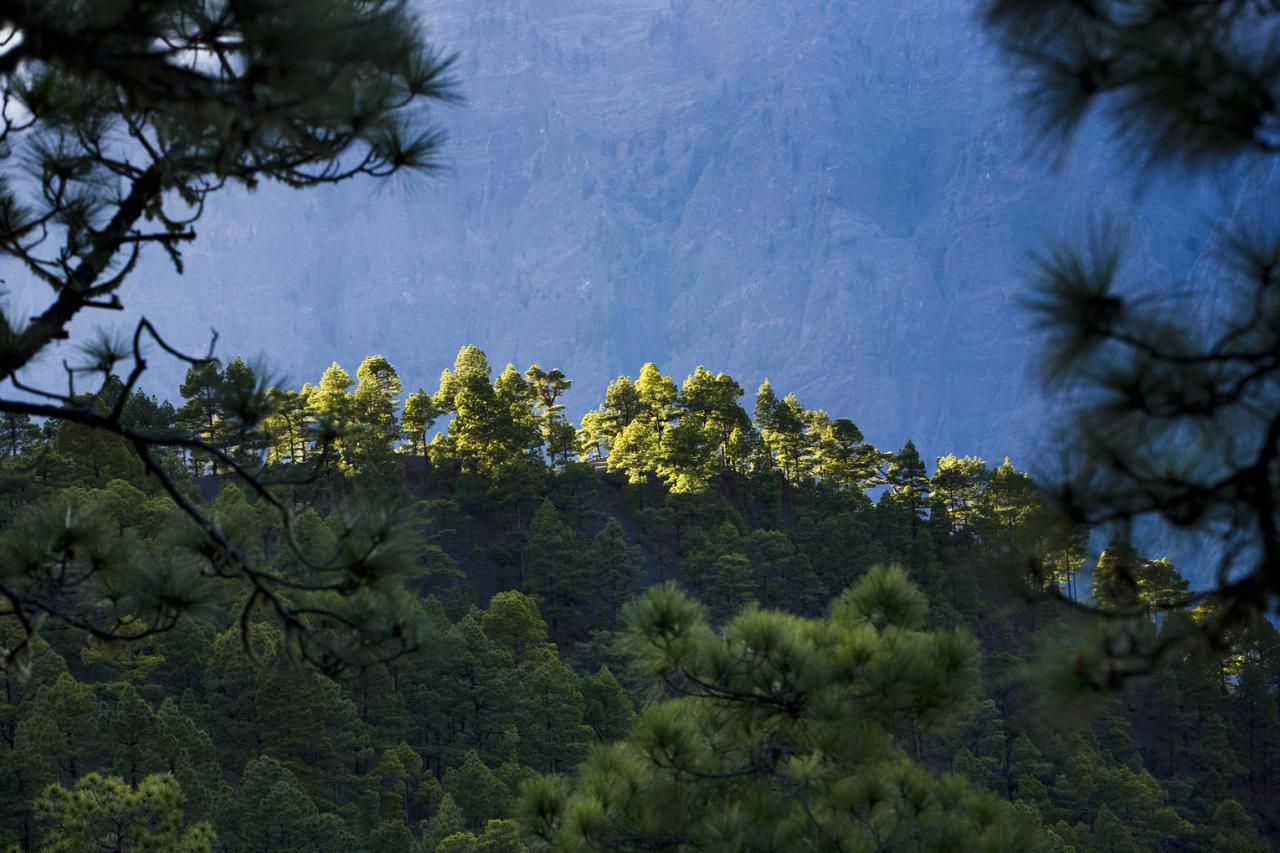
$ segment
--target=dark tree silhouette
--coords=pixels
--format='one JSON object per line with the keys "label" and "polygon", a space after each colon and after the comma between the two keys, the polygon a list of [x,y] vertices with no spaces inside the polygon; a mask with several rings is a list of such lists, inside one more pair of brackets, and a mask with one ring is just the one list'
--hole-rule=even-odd
{"label": "dark tree silhouette", "polygon": [[[1217,559],[1214,587],[1160,605],[1172,609],[1204,602],[1213,617],[1196,623],[1212,640],[1230,624],[1276,608],[1280,594],[1280,221],[1243,209],[1216,234],[1221,264],[1214,282],[1227,297],[1213,313],[1196,309],[1195,293],[1179,282],[1158,282],[1144,291],[1123,280],[1123,238],[1115,228],[1097,227],[1085,246],[1057,245],[1042,253],[1030,305],[1049,337],[1043,365],[1048,384],[1076,407],[1061,436],[1065,472],[1048,486],[1055,504],[1075,522],[1118,527],[1166,524],[1211,544]],[[1175,0],[988,0],[982,5],[986,24],[1011,60],[1024,71],[1029,106],[1049,142],[1066,144],[1091,112],[1103,115],[1120,150],[1131,156],[1136,168],[1210,172],[1240,165],[1259,165],[1280,152],[1280,4],[1266,0]],[[1117,645],[1143,651],[1129,665],[1140,672],[1172,639],[1158,646]]]}
{"label": "dark tree silhouette", "polygon": [[[48,303],[30,320],[0,313],[0,406],[6,415],[50,418],[119,436],[195,525],[191,546],[203,557],[203,568],[190,575],[177,564],[142,573],[128,556],[85,562],[93,547],[89,530],[75,527],[70,512],[21,562],[0,568],[0,615],[16,618],[28,638],[50,616],[101,638],[135,637],[166,629],[215,584],[244,585],[243,626],[260,606],[280,620],[300,656],[328,669],[401,650],[413,641],[394,592],[404,555],[394,545],[396,527],[386,515],[353,528],[345,542],[363,543],[317,566],[306,580],[286,578],[255,560],[177,485],[159,455],[167,447],[213,460],[215,470],[233,472],[289,522],[288,504],[269,483],[211,442],[189,435],[150,432],[129,424],[125,409],[154,349],[199,367],[214,354],[187,355],[143,318],[124,340],[106,336],[83,343],[84,363],[67,364],[67,388],[32,387],[22,371],[55,342],[71,338],[71,321],[90,310],[120,310],[141,251],[158,246],[182,270],[182,250],[211,195],[231,183],[251,187],[266,179],[301,188],[434,167],[442,138],[424,108],[455,99],[448,72],[451,60],[429,46],[405,3],[394,0],[288,0],[254,4],[176,0],[21,0],[0,4],[0,253],[32,281],[47,286]],[[243,433],[255,431],[270,407],[262,382],[222,394],[223,414]],[[124,377],[122,390],[77,393],[76,384],[108,386],[117,370]],[[29,649],[26,642],[4,652],[7,663],[21,662]]]}

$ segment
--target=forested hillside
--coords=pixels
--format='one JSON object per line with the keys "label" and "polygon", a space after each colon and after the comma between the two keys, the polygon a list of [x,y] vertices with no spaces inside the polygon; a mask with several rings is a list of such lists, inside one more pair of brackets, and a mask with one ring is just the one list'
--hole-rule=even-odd
{"label": "forested hillside", "polygon": [[[700,368],[680,383],[652,363],[591,393],[599,404],[575,426],[562,410],[571,377],[540,365],[496,371],[479,348],[465,347],[432,388],[411,391],[385,357],[369,356],[353,374],[334,363],[313,386],[273,387],[242,361],[196,363],[169,403],[111,381],[80,404],[121,415],[125,434],[197,435],[221,453],[157,441],[159,473],[147,474],[127,438],[68,421],[7,415],[0,427],[0,553],[6,586],[91,608],[34,626],[0,618],[7,661],[0,704],[0,849],[85,851],[109,836],[117,849],[261,851],[519,851],[529,849],[859,849],[1266,851],[1280,836],[1280,635],[1260,616],[1236,624],[1218,647],[1178,646],[1147,658],[1140,651],[1216,617],[1212,595],[1190,600],[1180,569],[1115,538],[1097,559],[1086,552],[1087,532],[1057,520],[1022,471],[967,456],[923,460],[911,442],[891,451],[869,445],[848,411],[827,413],[766,382],[751,396],[732,377]],[[259,573],[249,580],[202,567],[192,523],[164,487],[205,508]],[[338,637],[345,621],[388,619],[388,600],[400,607],[379,654],[361,657],[298,640],[300,626]],[[339,590],[322,584],[340,566],[369,566],[368,597],[407,587],[409,595],[336,606]],[[94,636],[106,624],[118,635],[156,633],[123,645]]]}

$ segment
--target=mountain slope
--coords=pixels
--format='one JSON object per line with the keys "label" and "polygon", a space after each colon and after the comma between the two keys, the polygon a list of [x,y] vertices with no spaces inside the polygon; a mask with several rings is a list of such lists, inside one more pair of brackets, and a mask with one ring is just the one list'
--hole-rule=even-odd
{"label": "mountain slope", "polygon": [[[587,390],[653,359],[679,379],[701,363],[753,384],[767,376],[805,401],[854,418],[877,444],[895,447],[912,436],[927,457],[948,451],[1024,455],[1036,442],[1045,411],[1030,370],[1036,335],[1016,306],[1029,265],[1027,254],[1047,235],[1077,236],[1092,215],[1113,212],[1133,233],[1136,265],[1147,275],[1182,274],[1194,264],[1205,241],[1204,222],[1231,203],[1233,186],[1147,184],[1142,194],[1087,130],[1060,171],[1044,158],[1028,158],[1034,138],[993,49],[960,0],[786,0],[730,4],[711,0],[427,0],[421,10],[434,39],[459,55],[457,74],[467,103],[437,116],[450,130],[446,170],[432,179],[300,193],[275,188],[217,199],[202,222],[181,280],[156,256],[144,270],[129,306],[163,322],[174,338],[199,344],[214,325],[224,354],[259,353],[295,382],[314,381],[335,351],[352,367],[365,353],[384,351],[412,387],[430,387],[462,343],[477,343],[498,363],[539,358],[563,368]],[[582,392],[566,401],[576,413],[597,403]],[[172,387],[176,366],[154,386]]]}

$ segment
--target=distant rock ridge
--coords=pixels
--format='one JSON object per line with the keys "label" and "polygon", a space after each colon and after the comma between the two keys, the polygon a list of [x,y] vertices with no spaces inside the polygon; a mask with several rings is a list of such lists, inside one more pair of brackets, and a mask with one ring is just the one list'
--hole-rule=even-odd
{"label": "distant rock ridge", "polygon": [[[1085,131],[1063,169],[1027,156],[1035,141],[994,51],[961,0],[761,0],[733,4],[712,0],[424,0],[421,13],[441,47],[459,53],[457,72],[467,103],[438,115],[451,134],[446,170],[434,177],[298,193],[275,187],[214,199],[187,254],[184,278],[153,256],[130,288],[128,307],[163,324],[170,339],[201,345],[216,326],[222,354],[262,355],[295,384],[314,380],[334,357],[352,369],[366,353],[385,353],[411,387],[431,387],[461,344],[476,343],[498,364],[561,366],[576,384],[566,401],[575,414],[595,405],[608,380],[652,360],[680,380],[698,364],[733,374],[751,393],[761,379],[858,423],[875,444],[893,449],[912,437],[927,458],[952,451],[1025,462],[1046,431],[1045,407],[1031,368],[1038,335],[1016,306],[1024,291],[1029,253],[1047,237],[1080,235],[1092,216],[1112,212],[1133,234],[1135,265],[1149,275],[1184,276],[1206,250],[1206,224],[1231,208],[1237,187],[1232,181],[1147,185],[1139,198],[1122,162],[1103,154],[1105,135]],[[150,387],[172,394],[181,370],[158,368]]]}

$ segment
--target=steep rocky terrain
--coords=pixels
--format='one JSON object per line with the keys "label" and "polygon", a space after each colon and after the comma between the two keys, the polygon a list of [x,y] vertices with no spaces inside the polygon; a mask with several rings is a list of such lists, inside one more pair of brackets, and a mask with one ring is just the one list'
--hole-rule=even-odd
{"label": "steep rocky terrain", "polygon": [[[423,0],[422,11],[438,44],[459,53],[457,73],[467,103],[437,115],[450,132],[445,170],[433,178],[302,193],[267,187],[250,196],[219,198],[202,222],[182,279],[157,256],[141,274],[130,305],[163,322],[175,338],[198,344],[216,326],[223,354],[260,353],[293,382],[313,381],[335,355],[351,368],[367,352],[385,352],[411,386],[431,387],[460,344],[476,342],[498,363],[560,365],[583,389],[567,401],[579,413],[608,379],[652,359],[680,379],[698,363],[734,374],[752,392],[761,378],[859,422],[873,442],[893,448],[912,436],[927,456],[950,451],[1025,457],[1046,419],[1031,368],[1036,334],[1017,308],[1032,250],[1047,237],[1080,235],[1090,216],[1112,213],[1131,228],[1135,266],[1146,275],[1180,275],[1193,266],[1206,240],[1204,224],[1231,200],[1232,186],[1136,184],[1088,131],[1060,167],[1036,147],[1005,70],[962,0]],[[177,368],[157,372],[155,388],[172,388]]]}

